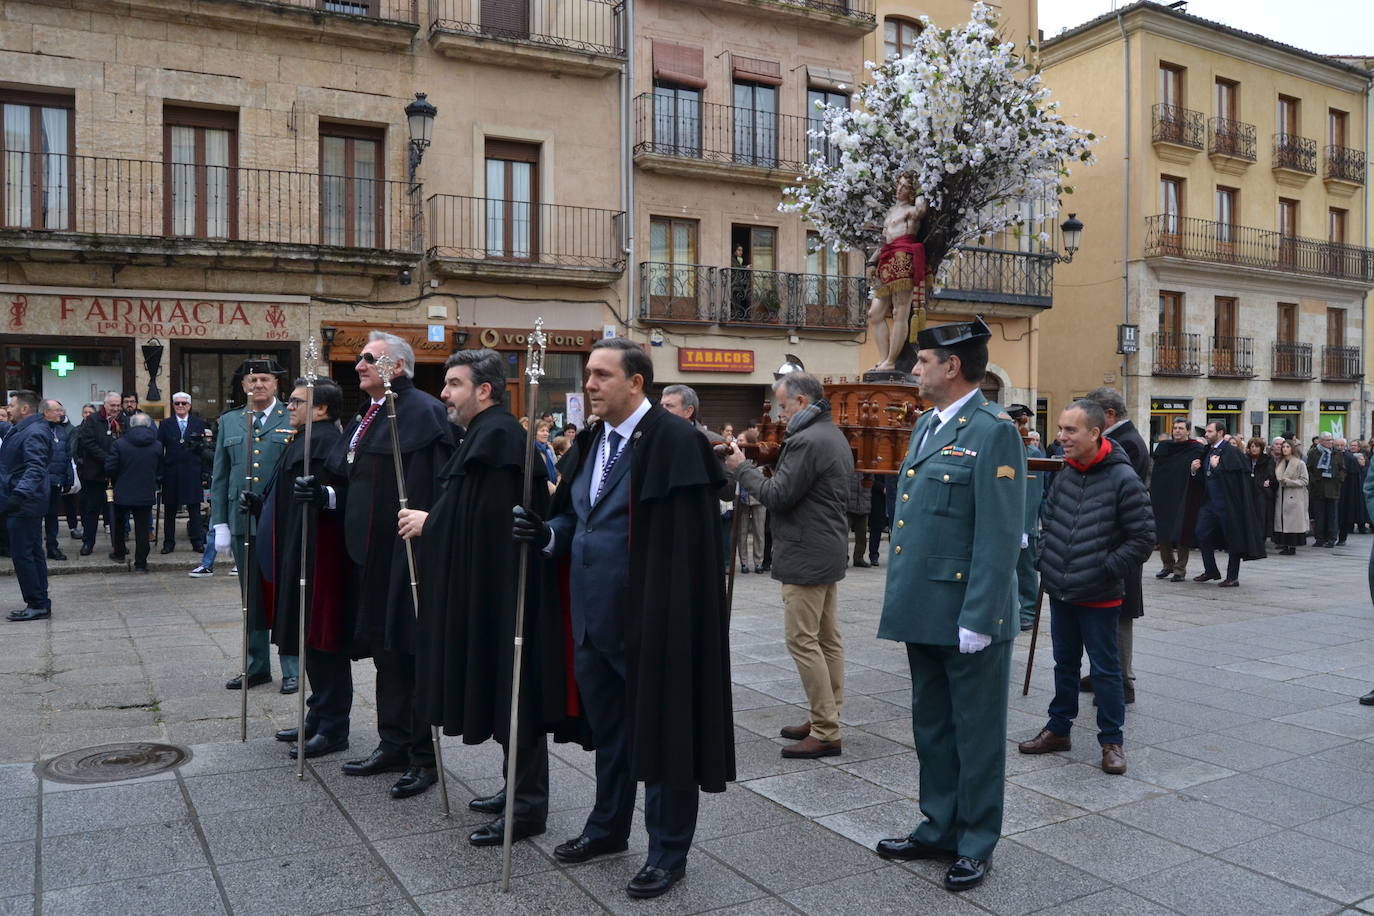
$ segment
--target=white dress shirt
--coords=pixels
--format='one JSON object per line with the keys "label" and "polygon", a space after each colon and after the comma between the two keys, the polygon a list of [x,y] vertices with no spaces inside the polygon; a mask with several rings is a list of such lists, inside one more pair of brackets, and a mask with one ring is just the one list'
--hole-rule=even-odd
{"label": "white dress shirt", "polygon": [[612,458],[609,442],[611,432],[619,433],[620,439],[617,454],[624,449],[636,427],[651,407],[649,400],[644,398],[636,409],[621,424],[605,429],[598,450],[596,462],[593,467],[590,481],[589,498],[594,500],[599,490],[603,476]]}
{"label": "white dress shirt", "polygon": [[945,408],[938,410],[936,414],[939,422],[927,428],[920,447],[917,452],[918,456],[922,453],[932,432],[937,430],[956,417],[970,399],[976,395],[981,398],[982,394],[980,389],[975,388],[958,400],[952,403]]}

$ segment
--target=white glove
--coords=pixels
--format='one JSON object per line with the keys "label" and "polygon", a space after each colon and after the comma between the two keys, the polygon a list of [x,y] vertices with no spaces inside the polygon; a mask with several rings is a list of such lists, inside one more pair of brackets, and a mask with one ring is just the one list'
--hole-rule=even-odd
{"label": "white glove", "polygon": [[230,530],[227,524],[222,523],[214,526],[214,532],[215,548],[217,552],[227,551],[230,547],[231,539]]}
{"label": "white glove", "polygon": [[979,634],[959,626],[958,632],[959,638],[959,651],[963,654],[970,654],[978,652],[986,648],[992,642],[992,636]]}

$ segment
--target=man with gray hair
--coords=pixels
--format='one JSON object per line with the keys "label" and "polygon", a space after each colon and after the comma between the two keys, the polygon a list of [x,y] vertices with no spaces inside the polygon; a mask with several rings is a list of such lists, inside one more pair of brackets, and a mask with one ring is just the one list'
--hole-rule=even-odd
{"label": "man with gray hair", "polygon": [[150,545],[152,507],[155,503],[163,462],[161,448],[150,416],[140,410],[129,415],[125,434],[116,441],[105,462],[105,473],[113,481],[115,516],[111,531],[112,551],[109,559],[122,563],[127,555],[124,530],[128,519],[132,514],[135,539],[134,571],[148,573],[147,561]]}
{"label": "man with gray hair", "polygon": [[805,372],[791,372],[777,382],[774,391],[780,421],[786,424],[785,440],[771,478],[766,478],[733,443],[724,463],[734,479],[758,499],[769,513],[775,538],[772,576],[782,583],[786,640],[811,707],[808,722],[781,728],[781,735],[797,742],[781,749],[786,758],[816,758],[841,754],[840,717],[843,700],[843,649],[837,619],[837,581],[844,577],[848,561],[848,493],[855,462],[849,443],[833,422],[821,382]]}

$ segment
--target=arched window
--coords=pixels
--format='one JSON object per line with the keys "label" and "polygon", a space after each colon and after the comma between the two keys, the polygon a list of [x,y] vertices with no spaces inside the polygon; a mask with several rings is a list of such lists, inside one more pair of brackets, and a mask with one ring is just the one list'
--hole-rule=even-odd
{"label": "arched window", "polygon": [[885,59],[890,59],[904,55],[910,51],[922,26],[916,22],[896,17],[886,17],[884,21],[884,35]]}
{"label": "arched window", "polygon": [[992,373],[988,372],[981,383],[980,388],[984,398],[995,403],[1001,403],[1002,384],[1000,378]]}

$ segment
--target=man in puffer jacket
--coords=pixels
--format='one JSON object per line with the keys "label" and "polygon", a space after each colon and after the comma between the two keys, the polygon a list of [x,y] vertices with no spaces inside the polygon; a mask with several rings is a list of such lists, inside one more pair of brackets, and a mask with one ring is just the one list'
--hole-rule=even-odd
{"label": "man in puffer jacket", "polygon": [[1065,469],[1056,473],[1045,502],[1040,569],[1045,591],[1051,600],[1051,633],[1055,666],[1055,695],[1049,706],[1049,722],[1035,738],[1018,744],[1021,753],[1038,754],[1071,749],[1070,730],[1078,711],[1079,673],[1084,648],[1089,656],[1091,675],[1098,702],[1097,720],[1104,773],[1121,774],[1127,770],[1122,743],[1125,706],[1116,627],[1129,571],[1143,563],[1154,549],[1155,527],[1149,495],[1126,455],[1102,434],[1107,424],[1102,408],[1094,401],[1076,400],[1060,415],[1058,438],[1064,449]]}

